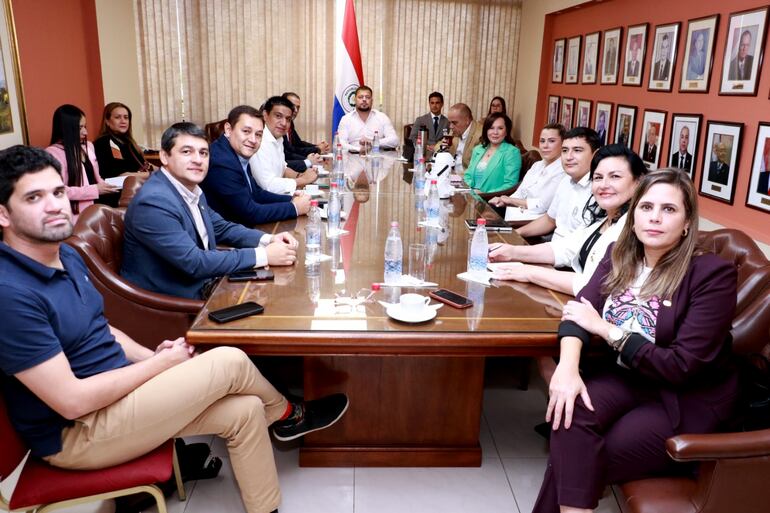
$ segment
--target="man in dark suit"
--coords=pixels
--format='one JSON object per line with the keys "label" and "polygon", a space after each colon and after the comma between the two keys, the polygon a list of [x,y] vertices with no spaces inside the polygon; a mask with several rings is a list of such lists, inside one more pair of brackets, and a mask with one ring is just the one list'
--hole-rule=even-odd
{"label": "man in dark suit", "polygon": [[[199,186],[206,176],[209,162],[209,147],[204,130],[192,123],[182,122],[170,126],[162,135],[160,157],[163,167],[147,180],[129,205],[125,217],[125,231],[121,275],[132,283],[151,291],[189,298],[203,298],[208,285],[216,278],[235,272],[248,270],[267,265],[292,265],[296,260],[296,239],[286,232],[272,235],[234,223],[228,222],[208,206],[205,196]],[[235,249],[223,250],[216,249],[219,242]]]}
{"label": "man in dark suit", "polygon": [[728,154],[726,143],[720,142],[713,147],[717,157],[717,160],[711,162],[709,169],[708,180],[712,182],[721,184],[726,186],[728,183],[729,172],[730,170],[727,162]]}
{"label": "man in dark suit", "polygon": [[299,172],[303,172],[314,164],[321,164],[322,160],[319,154],[325,154],[329,153],[331,149],[329,143],[323,140],[316,144],[302,140],[297,131],[296,132],[295,121],[298,116],[301,106],[301,99],[296,93],[290,92],[285,92],[281,96],[290,101],[294,107],[294,113],[288,130],[283,139],[284,149],[286,159],[287,167]]}
{"label": "man in dark suit", "polygon": [[689,139],[689,128],[686,126],[682,126],[679,136],[679,148],[671,155],[669,167],[674,167],[686,170],[690,174],[692,167],[692,154],[688,153]]}
{"label": "man in dark suit", "polygon": [[653,80],[660,81],[666,81],[670,78],[671,62],[669,57],[670,49],[670,39],[668,34],[664,34],[660,43],[658,59],[655,64],[653,71]]}
{"label": "man in dark suit", "polygon": [[262,117],[255,108],[243,104],[231,110],[226,121],[224,134],[211,144],[209,172],[200,185],[211,207],[226,219],[250,227],[260,224],[288,219],[293,219],[308,212],[310,205],[310,196],[302,194],[292,196],[272,193],[264,190],[254,181],[248,161],[259,148],[264,128]]}
{"label": "man in dark suit", "polygon": [[658,138],[655,125],[649,123],[646,140],[643,149],[642,160],[649,163],[657,163],[657,140]]}
{"label": "man in dark suit", "polygon": [[728,72],[728,80],[750,80],[753,63],[753,55],[747,54],[751,48],[752,40],[751,34],[747,29],[741,34],[738,51],[735,57],[731,60]]}
{"label": "man in dark suit", "polygon": [[625,76],[641,80],[640,72],[641,68],[641,64],[639,58],[639,40],[635,37],[631,39],[630,46],[630,57],[627,64],[626,75]]}
{"label": "man in dark suit", "polygon": [[607,142],[606,114],[604,110],[600,110],[598,116],[596,130],[598,137],[599,135],[600,145],[602,146],[606,144]]}
{"label": "man in dark suit", "polygon": [[416,118],[409,138],[414,146],[418,134],[421,127],[425,128],[428,134],[427,141],[422,141],[428,151],[432,152],[437,142],[442,139],[444,131],[449,127],[449,119],[441,113],[444,103],[443,95],[439,92],[433,92],[428,96],[429,104],[429,112]]}
{"label": "man in dark suit", "polygon": [[608,48],[605,54],[604,65],[604,75],[615,75],[615,70],[617,58],[617,45],[615,37],[607,39]]}

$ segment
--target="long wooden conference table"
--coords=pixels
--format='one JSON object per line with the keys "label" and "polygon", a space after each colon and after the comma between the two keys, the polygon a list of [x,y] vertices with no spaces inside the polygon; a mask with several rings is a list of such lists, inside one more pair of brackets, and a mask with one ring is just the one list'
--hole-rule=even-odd
{"label": "long wooden conference table", "polygon": [[[236,346],[253,355],[300,355],[304,357],[304,392],[306,400],[337,392],[346,392],[350,399],[349,411],[334,427],[305,436],[300,452],[301,466],[479,466],[482,460],[479,439],[485,357],[509,355],[539,356],[556,353],[555,338],[561,307],[568,297],[537,287],[495,281],[489,286],[461,280],[456,275],[466,270],[469,233],[464,220],[478,217],[497,218],[497,214],[470,192],[457,193],[449,200],[442,200],[442,229],[420,227],[421,204],[412,191],[412,173],[388,154],[373,171],[370,159],[351,155],[345,158],[349,191],[343,194],[346,234],[337,238],[324,238],[321,251],[332,258],[313,269],[304,266],[304,243],[300,243],[297,266],[274,268],[274,282],[230,282],[222,279],[187,334],[188,341],[203,349],[224,345]],[[404,273],[408,265],[408,244],[425,243],[428,256],[427,280],[471,298],[475,306],[462,310],[444,304],[433,321],[409,325],[389,318],[379,300],[396,303],[401,293],[414,292],[426,295],[429,289],[383,287],[371,301],[351,308],[334,306],[334,296],[351,296],[383,279],[385,241],[392,219],[399,222],[404,249]],[[264,314],[218,325],[207,318],[209,311],[251,300],[264,306]],[[290,231],[303,242],[306,217],[259,227],[270,232]],[[490,242],[526,243],[515,233],[490,233]]]}

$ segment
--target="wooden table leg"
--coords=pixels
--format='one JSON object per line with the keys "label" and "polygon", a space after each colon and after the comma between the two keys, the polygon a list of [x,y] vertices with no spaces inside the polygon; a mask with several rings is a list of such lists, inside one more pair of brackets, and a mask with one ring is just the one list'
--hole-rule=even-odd
{"label": "wooden table leg", "polygon": [[348,357],[306,357],[304,363],[304,381],[305,397],[310,399],[336,392],[346,392],[351,400],[349,410],[336,426],[306,436],[300,452],[300,466],[481,466],[479,435],[483,388],[484,357],[375,357],[353,356]]}

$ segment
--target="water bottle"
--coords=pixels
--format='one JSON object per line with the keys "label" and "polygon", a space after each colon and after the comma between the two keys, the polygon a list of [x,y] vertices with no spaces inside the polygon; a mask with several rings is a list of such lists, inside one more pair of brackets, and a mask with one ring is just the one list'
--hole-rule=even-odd
{"label": "water bottle", "polygon": [[384,282],[387,284],[396,283],[401,280],[402,272],[403,250],[399,229],[399,225],[397,221],[391,221],[391,228],[386,241],[384,259]]}
{"label": "water bottle", "polygon": [[486,228],[486,219],[480,218],[477,221],[477,226],[471,244],[468,271],[471,274],[483,274],[486,272],[488,263],[488,240]]}
{"label": "water bottle", "polygon": [[437,180],[431,179],[426,208],[427,218],[427,222],[432,225],[437,226],[439,225],[440,215],[440,201],[437,184]]}
{"label": "water bottle", "polygon": [[418,132],[415,143],[414,162],[418,162],[424,158],[422,141],[421,132]]}
{"label": "water bottle", "polygon": [[338,188],[338,192],[343,190],[345,185],[344,172],[343,160],[341,150],[336,155],[332,171],[330,183],[336,183]]}
{"label": "water bottle", "polygon": [[380,139],[378,131],[375,131],[374,134],[372,142],[372,153],[377,154],[381,153],[380,152]]}
{"label": "water bottle", "polygon": [[305,252],[307,261],[316,262],[320,253],[321,239],[321,217],[317,200],[312,200],[310,210],[307,215],[308,219],[306,226],[306,247]]}
{"label": "water bottle", "polygon": [[333,232],[340,228],[340,199],[339,195],[338,184],[333,181],[330,185],[330,193],[327,209],[328,231]]}
{"label": "water bottle", "polygon": [[332,147],[333,149],[335,158],[338,151],[341,152],[342,150],[342,146],[340,141],[338,132],[335,132],[333,139]]}
{"label": "water bottle", "polygon": [[425,173],[425,165],[424,158],[420,158],[415,164],[414,168],[413,179],[415,190],[415,195],[419,197],[425,195],[425,184],[426,180]]}

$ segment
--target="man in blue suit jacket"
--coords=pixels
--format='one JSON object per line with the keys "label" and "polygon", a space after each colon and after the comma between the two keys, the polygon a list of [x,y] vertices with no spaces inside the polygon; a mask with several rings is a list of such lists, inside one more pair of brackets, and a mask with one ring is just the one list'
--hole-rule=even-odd
{"label": "man in blue suit jacket", "polygon": [[[160,156],[163,167],[149,178],[132,201],[126,213],[123,258],[121,273],[123,277],[141,287],[152,291],[188,298],[201,298],[207,282],[224,275],[267,265],[291,265],[295,262],[297,241],[289,233],[281,233],[274,236],[227,221],[209,207],[199,186],[208,172],[209,150],[204,131],[194,124],[184,122],[172,125],[162,135]],[[236,248],[232,250],[217,250],[218,242]]]}
{"label": "man in blue suit jacket", "polygon": [[310,196],[302,194],[295,196],[276,194],[262,189],[252,177],[249,160],[259,149],[264,128],[262,117],[256,109],[246,104],[231,109],[224,127],[224,134],[211,144],[209,173],[200,185],[205,194],[211,208],[226,219],[250,227],[260,224],[294,218],[307,213],[310,207]]}

